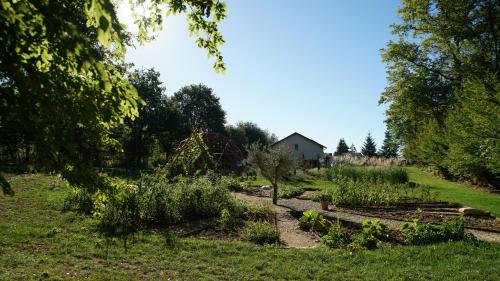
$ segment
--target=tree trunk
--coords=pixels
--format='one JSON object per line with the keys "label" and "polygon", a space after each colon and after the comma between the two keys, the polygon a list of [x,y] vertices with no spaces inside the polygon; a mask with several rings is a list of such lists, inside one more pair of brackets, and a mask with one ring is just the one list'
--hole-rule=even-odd
{"label": "tree trunk", "polygon": [[277,184],[273,184],[273,190],[272,201],[274,205],[277,205],[278,193],[278,188]]}

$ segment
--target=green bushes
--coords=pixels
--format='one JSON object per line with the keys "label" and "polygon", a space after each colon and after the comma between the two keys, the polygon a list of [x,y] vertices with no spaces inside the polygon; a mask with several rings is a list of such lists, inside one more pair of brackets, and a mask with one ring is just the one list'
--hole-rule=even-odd
{"label": "green bushes", "polygon": [[408,182],[408,174],[404,168],[396,167],[363,167],[344,165],[337,165],[326,170],[325,175],[326,179],[330,181],[334,181],[344,179],[350,179],[354,181],[375,182],[382,182],[394,184],[400,184]]}
{"label": "green bushes", "polygon": [[378,181],[374,182],[357,181],[350,179],[343,178],[338,180],[338,188],[332,191],[332,203],[339,206],[375,206],[390,205],[398,202],[404,198],[417,198],[427,200],[431,198],[430,189],[428,186],[422,185],[411,187],[407,184],[392,184]]}
{"label": "green bushes", "polygon": [[195,179],[179,178],[174,182],[169,182],[165,176],[157,174],[143,176],[139,182],[138,187],[139,206],[141,217],[148,225],[168,225],[195,219],[214,217],[218,217],[223,209],[230,209],[234,208],[235,202],[228,190],[225,186],[220,183],[218,179],[212,181],[208,178],[199,178]]}
{"label": "green bushes", "polygon": [[241,232],[241,237],[242,235],[243,240],[253,242],[259,244],[274,244],[279,243],[279,231],[272,223],[265,221],[261,221],[255,222],[249,221],[246,225]]}
{"label": "green bushes", "polygon": [[460,217],[439,226],[435,226],[430,224],[420,224],[417,219],[410,223],[405,223],[402,227],[401,231],[403,235],[405,244],[412,245],[422,245],[445,241],[457,241],[473,239],[475,238],[471,235],[465,233],[463,218]]}

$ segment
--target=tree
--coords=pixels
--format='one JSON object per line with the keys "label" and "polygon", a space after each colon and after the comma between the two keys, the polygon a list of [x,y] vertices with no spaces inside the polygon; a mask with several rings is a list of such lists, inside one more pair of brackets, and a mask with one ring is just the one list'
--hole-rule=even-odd
{"label": "tree", "polygon": [[226,113],[222,108],[220,104],[219,98],[214,95],[212,89],[204,85],[198,84],[200,85],[193,85],[185,86],[175,93],[172,99],[176,104],[191,129],[203,132],[212,132],[223,133],[226,120],[225,117]]}
{"label": "tree", "polygon": [[[24,133],[33,138],[28,141],[33,148],[37,163],[48,170],[61,172],[66,179],[74,185],[95,188],[102,183],[94,172],[87,152],[90,147],[106,147],[117,143],[110,136],[110,130],[120,124],[127,118],[137,117],[137,103],[141,101],[135,90],[126,78],[126,68],[124,62],[126,47],[132,43],[132,38],[118,20],[113,2],[109,0],[62,0],[58,1],[2,1],[0,8],[0,39],[2,46],[0,57],[0,128],[7,121],[20,124]],[[162,24],[163,14],[187,13],[189,29],[197,36],[197,44],[217,59],[213,67],[218,71],[225,68],[218,48],[224,41],[216,26],[225,16],[225,3],[214,0],[203,1],[185,0],[159,0],[153,2],[147,14],[135,14],[139,28],[139,39],[144,43],[152,30],[158,30]],[[136,5],[144,5],[143,1],[131,1]]]}
{"label": "tree", "polygon": [[251,144],[255,143],[259,143],[262,147],[266,146],[271,145],[272,141],[272,137],[267,131],[260,128],[257,124],[250,122],[239,122],[234,126],[230,125],[226,127],[226,133],[228,137],[232,139],[246,155],[246,147]]}
{"label": "tree", "polygon": [[385,136],[380,152],[379,150],[379,155],[386,158],[397,157],[398,155],[399,144],[393,139],[391,134],[389,130],[385,130]]}
{"label": "tree", "polygon": [[293,152],[286,146],[282,145],[269,148],[270,147],[263,148],[259,147],[258,143],[253,143],[248,148],[248,154],[247,163],[254,168],[259,170],[263,177],[267,179],[271,184],[273,188],[272,198],[273,204],[277,204],[278,194],[278,184],[284,176],[291,173],[295,166],[295,162],[293,159]]}
{"label": "tree", "polygon": [[370,132],[368,134],[361,150],[362,155],[368,157],[372,157],[377,155],[376,150],[376,144],[373,139]]}
{"label": "tree", "polygon": [[342,138],[340,139],[335,152],[334,153],[335,156],[339,156],[349,152],[349,148],[346,143],[344,139]]}
{"label": "tree", "polygon": [[[402,153],[405,158],[433,166],[443,173],[459,178],[475,181],[497,181],[500,176],[494,165],[486,164],[491,161],[496,161],[496,156],[485,156],[497,151],[490,148],[496,145],[500,135],[493,122],[500,105],[497,86],[500,76],[500,2],[491,0],[469,1],[455,1],[435,0],[417,1],[405,0],[398,12],[402,22],[393,25],[393,32],[399,40],[389,42],[381,54],[387,67],[389,85],[382,94],[380,102],[390,104],[386,113],[388,128],[395,139],[403,145]],[[480,140],[472,135],[483,131],[488,133],[488,140]],[[483,105],[480,110],[474,103]]]}
{"label": "tree", "polygon": [[353,154],[356,154],[357,152],[357,150],[354,144],[351,144],[350,148],[349,146],[349,152]]}

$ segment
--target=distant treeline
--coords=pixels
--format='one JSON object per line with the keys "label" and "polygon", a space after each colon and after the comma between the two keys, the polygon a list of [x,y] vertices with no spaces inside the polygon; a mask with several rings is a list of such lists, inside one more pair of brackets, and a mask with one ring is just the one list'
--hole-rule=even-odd
{"label": "distant treeline", "polygon": [[[78,132],[74,135],[74,144],[83,160],[91,162],[96,167],[120,167],[145,168],[165,164],[174,153],[179,143],[190,135],[193,130],[219,133],[229,138],[245,153],[245,146],[254,142],[258,142],[264,145],[270,144],[274,137],[267,131],[250,122],[241,122],[231,126],[226,123],[226,114],[212,89],[204,85],[191,85],[183,87],[172,96],[165,95],[165,88],[160,80],[160,73],[152,69],[147,70],[135,70],[130,72],[127,77],[131,83],[136,89],[142,101],[138,107],[139,116],[134,119],[126,118],[124,123],[110,130],[109,140],[113,145],[104,147],[87,141],[85,137],[79,137]],[[32,143],[33,139],[24,125],[12,120],[5,119],[1,121],[0,132],[0,159],[3,166],[37,167],[37,163],[43,162]],[[86,128],[82,128],[82,133]]]}

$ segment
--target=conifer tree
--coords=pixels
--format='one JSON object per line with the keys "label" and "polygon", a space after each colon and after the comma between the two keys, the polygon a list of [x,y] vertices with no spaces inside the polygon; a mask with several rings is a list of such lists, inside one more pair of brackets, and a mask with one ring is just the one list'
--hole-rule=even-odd
{"label": "conifer tree", "polygon": [[346,143],[344,139],[342,138],[341,138],[338,143],[337,148],[334,154],[335,156],[339,156],[349,152],[349,148]]}
{"label": "conifer tree", "polygon": [[362,155],[368,157],[370,157],[377,156],[376,149],[376,144],[373,139],[370,132],[368,134],[361,150]]}
{"label": "conifer tree", "polygon": [[379,150],[379,155],[386,158],[397,157],[398,155],[399,144],[394,140],[389,130],[385,130],[385,137],[380,152]]}

